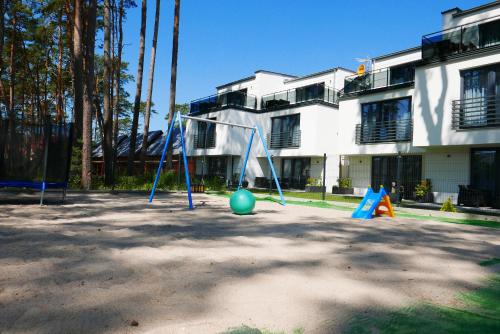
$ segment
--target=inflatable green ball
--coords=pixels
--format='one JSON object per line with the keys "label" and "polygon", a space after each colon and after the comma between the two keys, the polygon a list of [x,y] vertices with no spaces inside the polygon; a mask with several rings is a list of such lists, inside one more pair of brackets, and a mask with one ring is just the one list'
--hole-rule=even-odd
{"label": "inflatable green ball", "polygon": [[254,195],[250,191],[242,189],[233,193],[230,198],[230,205],[231,209],[235,214],[242,215],[246,215],[252,213],[255,206],[256,200]]}

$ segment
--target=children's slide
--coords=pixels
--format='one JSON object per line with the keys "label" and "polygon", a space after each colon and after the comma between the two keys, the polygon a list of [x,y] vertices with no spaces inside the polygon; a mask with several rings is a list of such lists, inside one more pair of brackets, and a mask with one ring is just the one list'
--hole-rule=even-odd
{"label": "children's slide", "polygon": [[365,219],[369,219],[373,218],[374,213],[377,215],[387,215],[391,217],[395,216],[393,208],[390,199],[385,190],[382,185],[378,193],[373,191],[371,187],[369,187],[363,199],[357,209],[353,213],[351,217],[354,218]]}

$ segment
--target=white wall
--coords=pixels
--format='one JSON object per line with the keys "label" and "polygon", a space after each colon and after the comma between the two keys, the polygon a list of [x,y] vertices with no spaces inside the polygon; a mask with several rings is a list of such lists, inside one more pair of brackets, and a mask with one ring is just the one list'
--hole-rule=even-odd
{"label": "white wall", "polygon": [[[460,15],[453,18],[454,11],[447,12],[442,15],[442,30],[447,29],[477,21],[482,20],[487,20],[496,16],[500,16],[500,1],[495,8],[490,7],[482,10],[476,11],[467,15]],[[430,34],[433,31],[429,31]]]}
{"label": "white wall", "polygon": [[[414,94],[414,88],[406,88],[394,89],[378,93],[363,95],[355,97],[341,99],[339,108],[340,110],[337,122],[330,125],[331,129],[333,133],[335,142],[333,153],[343,155],[368,154],[395,154],[399,152],[406,153],[420,153],[424,151],[420,148],[413,147],[410,142],[370,144],[364,144],[358,145],[355,141],[355,130],[356,124],[361,124],[361,105],[365,103],[380,101],[397,98],[410,97]],[[413,115],[415,105],[412,97],[412,113]]]}
{"label": "white wall", "polygon": [[419,60],[421,59],[421,51],[420,49],[414,50],[392,56],[384,57],[380,59],[373,59],[372,66],[372,70],[376,70],[385,68],[406,63]]}
{"label": "white wall", "polygon": [[463,70],[500,62],[500,53],[496,52],[471,58],[458,58],[457,60],[432,64],[417,68],[415,76],[414,105],[414,121],[413,144],[417,146],[464,145],[472,145],[494,143],[500,143],[500,130],[493,128],[462,131],[452,130],[452,101],[461,98],[461,87],[460,70]]}
{"label": "white wall", "polygon": [[346,176],[351,178],[352,182],[352,186],[354,189],[354,194],[362,196],[365,194],[366,190],[371,184],[371,156],[350,156],[347,160],[349,165],[348,168],[348,172]]}
{"label": "white wall", "polygon": [[458,185],[467,185],[471,182],[469,181],[470,169],[470,156],[469,151],[465,149],[461,151],[436,152],[426,153],[423,157],[423,179],[430,179],[434,196],[434,201],[438,203],[442,203],[450,197],[456,205],[458,197]]}

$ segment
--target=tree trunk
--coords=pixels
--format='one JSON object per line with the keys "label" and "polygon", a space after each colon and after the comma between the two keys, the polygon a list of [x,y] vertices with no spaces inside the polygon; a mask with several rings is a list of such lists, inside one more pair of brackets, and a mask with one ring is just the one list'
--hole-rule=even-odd
{"label": "tree trunk", "polygon": [[9,117],[11,126],[12,128],[15,121],[15,117],[16,113],[15,108],[15,88],[16,70],[16,66],[15,62],[16,58],[16,35],[17,15],[15,2],[11,5],[12,9],[11,23],[12,27],[11,41],[10,54],[10,71],[9,94],[9,107],[10,113]]}
{"label": "tree trunk", "polygon": [[113,134],[113,175],[115,174],[116,170],[117,153],[119,129],[119,118],[121,111],[120,102],[121,74],[122,51],[123,47],[123,0],[120,0],[118,7],[118,34],[117,55],[115,77],[114,87],[115,91],[114,98],[115,98],[114,107]]}
{"label": "tree trunk", "polygon": [[138,124],[139,118],[141,97],[144,57],[145,42],[146,24],[147,4],[147,0],[142,0],[142,12],[141,19],[140,40],[140,44],[138,64],[138,69],[136,81],[136,91],[134,103],[133,118],[131,131],[130,135],[130,139],[129,152],[127,164],[127,174],[132,176],[133,170],[135,157],[136,143]]}
{"label": "tree trunk", "polygon": [[144,118],[144,127],[140,158],[141,162],[141,170],[144,171],[145,169],[145,162],[147,151],[147,143],[149,129],[152,97],[154,77],[155,67],[156,51],[158,31],[159,24],[160,10],[160,0],[156,0],[156,7],[154,28],[154,32],[152,44],[149,74],[148,90],[147,94],[146,107]]}
{"label": "tree trunk", "polygon": [[82,47],[83,31],[82,14],[83,0],[74,0],[73,48],[73,58],[74,66],[73,64],[74,78],[73,84],[74,96],[74,120],[75,138],[79,141],[82,137],[83,115],[83,56]]}
{"label": "tree trunk", "polygon": [[83,103],[83,136],[82,159],[82,188],[88,191],[91,187],[92,155],[92,124],[93,106],[94,78],[94,58],[95,40],[96,22],[97,0],[91,0],[89,6],[86,19],[87,23],[86,36],[85,41],[86,47],[85,58],[86,62]]}
{"label": "tree trunk", "polygon": [[58,63],[57,68],[56,91],[56,121],[62,121],[64,117],[63,89],[62,77],[63,55],[63,44],[62,19],[63,11],[64,10],[60,9],[58,20]]}
{"label": "tree trunk", "polygon": [[[168,121],[168,123],[172,122],[174,116],[175,108],[177,69],[178,47],[179,28],[180,12],[180,0],[175,0],[174,20],[173,35],[172,57],[171,68],[170,95]],[[173,141],[170,141],[167,153],[167,165],[170,169],[172,165],[172,146]]]}
{"label": "tree trunk", "polygon": [[113,182],[112,176],[113,166],[113,154],[112,143],[113,139],[112,132],[112,120],[110,78],[111,73],[110,42],[111,25],[110,12],[110,0],[104,0],[104,45],[103,49],[104,53],[103,87],[103,98],[104,102],[103,111],[103,132],[104,139],[103,146],[104,170],[105,176],[104,181],[106,185],[111,185]]}
{"label": "tree trunk", "polygon": [[123,21],[124,7],[123,0],[119,0],[118,17],[118,34],[117,57],[116,71],[115,90],[115,104],[114,102],[115,109],[113,126],[114,128],[113,133],[114,137],[114,141],[115,151],[117,146],[118,134],[119,129],[118,124],[119,116],[121,112],[120,101],[121,75],[122,49],[123,51]]}
{"label": "tree trunk", "polygon": [[7,112],[10,116],[9,102],[7,98],[3,81],[1,78],[3,77],[4,67],[3,55],[5,35],[5,16],[4,18],[5,10],[5,5],[4,0],[0,0],[0,94],[5,106],[6,106]]}

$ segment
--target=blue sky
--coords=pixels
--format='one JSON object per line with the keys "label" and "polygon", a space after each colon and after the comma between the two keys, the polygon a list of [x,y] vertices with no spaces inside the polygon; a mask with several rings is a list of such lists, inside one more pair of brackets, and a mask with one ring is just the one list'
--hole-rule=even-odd
{"label": "blue sky", "polygon": [[[338,66],[356,69],[356,57],[376,56],[419,45],[421,36],[441,29],[441,11],[455,7],[465,9],[483,4],[488,1],[458,0],[374,0],[368,1],[302,0],[182,0],[181,9],[177,95],[176,101],[180,103],[213,94],[217,85],[251,75],[255,70],[262,69],[298,75],[303,75]],[[173,11],[173,0],[162,0],[153,100],[158,114],[152,116],[151,130],[166,128],[164,117],[168,113]],[[129,10],[124,27],[124,60],[130,63],[130,73],[136,77],[140,23],[140,0],[136,0],[139,6]],[[143,100],[145,100],[156,1],[149,0],[143,90]],[[135,92],[135,83],[130,83],[126,88],[133,98]]]}

